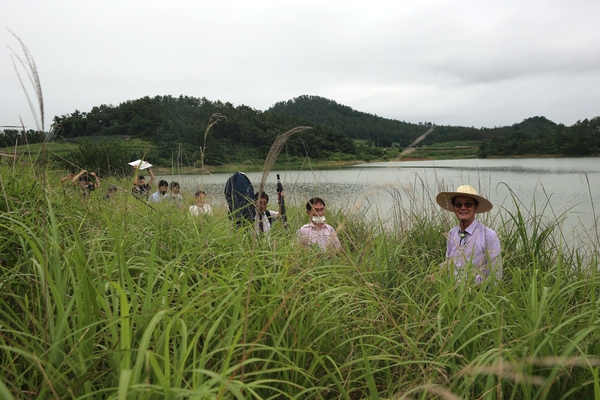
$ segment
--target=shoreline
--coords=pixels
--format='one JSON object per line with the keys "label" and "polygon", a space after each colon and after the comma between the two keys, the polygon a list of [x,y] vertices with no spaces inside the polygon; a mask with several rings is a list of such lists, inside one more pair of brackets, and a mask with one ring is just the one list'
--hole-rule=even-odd
{"label": "shoreline", "polygon": [[[366,162],[362,160],[346,161],[328,161],[314,162],[310,164],[310,169],[325,170],[336,169],[363,163],[390,162],[440,161],[447,160],[455,160],[459,159],[463,160],[476,158],[478,157],[468,158],[461,157],[453,158],[413,157],[402,157],[401,159],[393,160],[387,160],[379,159]],[[213,166],[205,166],[204,168],[184,167],[179,168],[178,174],[183,175],[192,175],[230,172],[231,173],[238,171],[249,172],[264,171],[264,165],[230,164],[231,165]],[[550,154],[544,154],[542,155],[504,156],[492,156],[480,159],[523,159],[566,158],[570,157],[577,158],[591,158],[600,157],[600,154],[596,154],[587,156],[570,156]],[[306,165],[302,163],[276,164],[270,170],[301,170]],[[157,167],[153,170],[164,175],[169,175],[175,173],[176,168]]]}

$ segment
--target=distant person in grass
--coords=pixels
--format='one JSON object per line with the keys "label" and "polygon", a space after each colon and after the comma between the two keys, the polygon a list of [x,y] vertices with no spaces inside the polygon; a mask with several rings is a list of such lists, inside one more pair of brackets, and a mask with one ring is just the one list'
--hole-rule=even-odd
{"label": "distant person in grass", "polygon": [[468,278],[473,279],[477,283],[482,283],[485,278],[493,274],[498,281],[502,279],[502,263],[500,242],[496,232],[481,223],[475,219],[475,214],[489,212],[493,207],[492,203],[483,197],[478,195],[475,189],[468,185],[462,185],[454,192],[440,192],[435,199],[439,206],[446,210],[454,212],[460,224],[450,230],[447,238],[446,265],[452,268],[454,275],[458,281]]}
{"label": "distant person in grass", "polygon": [[189,212],[194,216],[208,215],[209,216],[213,215],[213,212],[211,206],[205,202],[206,198],[206,192],[202,190],[198,190],[195,194],[195,204],[189,207]]}
{"label": "distant person in grass", "polygon": [[325,212],[325,204],[324,200],[318,197],[312,197],[306,204],[307,214],[311,221],[297,230],[297,240],[303,247],[308,248],[313,247],[315,244],[323,250],[337,250],[341,249],[341,244],[337,236],[335,229],[330,225],[326,223]]}
{"label": "distant person in grass", "polygon": [[166,199],[167,193],[168,192],[169,184],[166,180],[160,180],[159,183],[157,192],[153,193],[148,199],[148,203],[159,203],[164,200]]}
{"label": "distant person in grass", "polygon": [[[255,195],[255,206],[256,212],[255,221],[258,221],[258,232],[267,232],[271,230],[273,225],[278,219],[282,217],[281,208],[279,208],[279,211],[272,211],[267,209],[269,200],[269,197],[267,193],[263,192],[262,193],[256,192]],[[277,194],[279,199],[285,196],[283,190]],[[278,201],[279,206],[282,201]]]}
{"label": "distant person in grass", "polygon": [[89,173],[95,180],[93,184],[88,175],[88,170],[82,169],[77,175],[69,174],[68,176],[61,179],[61,183],[64,184],[68,180],[70,180],[73,186],[79,186],[82,191],[82,195],[85,197],[89,196],[91,192],[100,187],[100,182],[98,176],[93,172]]}
{"label": "distant person in grass", "polygon": [[[146,184],[145,176],[138,174],[134,174],[133,186],[132,187],[132,192],[134,195],[148,199],[151,190],[151,186],[155,179],[155,177],[151,169],[149,167],[148,171],[150,175],[150,181]],[[138,168],[134,166],[134,170]]]}
{"label": "distant person in grass", "polygon": [[107,190],[107,192],[105,196],[104,197],[105,200],[112,198],[116,193],[118,188],[114,185],[110,185]]}
{"label": "distant person in grass", "polygon": [[169,186],[170,193],[168,195],[166,200],[175,206],[179,206],[179,207],[183,206],[183,198],[181,194],[180,193],[181,188],[179,183],[175,181],[172,181]]}

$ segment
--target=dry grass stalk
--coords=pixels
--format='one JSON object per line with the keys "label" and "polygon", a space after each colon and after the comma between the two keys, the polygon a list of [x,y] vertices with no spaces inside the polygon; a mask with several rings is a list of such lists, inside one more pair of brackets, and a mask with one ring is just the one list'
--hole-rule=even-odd
{"label": "dry grass stalk", "polygon": [[263,193],[266,180],[272,168],[278,157],[281,150],[288,139],[292,134],[303,131],[308,130],[314,128],[307,126],[298,126],[287,131],[277,136],[266,158],[263,169],[263,174],[261,180],[259,191],[261,193]]}
{"label": "dry grass stalk", "polygon": [[226,116],[224,116],[219,113],[214,113],[209,119],[209,121],[206,130],[205,130],[203,146],[200,148],[201,160],[201,170],[204,170],[204,163],[206,146],[206,142],[209,131],[211,130],[213,126],[223,119],[227,120]]}
{"label": "dry grass stalk", "polygon": [[415,150],[415,146],[423,140],[432,132],[433,132],[434,128],[430,128],[424,133],[416,139],[407,147],[396,157],[395,161],[399,160],[406,155],[409,154]]}
{"label": "dry grass stalk", "polygon": [[[22,88],[25,94],[36,123],[38,131],[44,133],[44,107],[41,83],[35,62],[33,57],[28,49],[19,37],[9,30],[19,43],[24,55],[24,60],[13,50],[11,49],[13,55],[11,56],[15,70]],[[32,101],[26,89],[14,59],[16,59],[25,71],[30,82],[33,87],[38,103],[40,114],[39,118]]]}

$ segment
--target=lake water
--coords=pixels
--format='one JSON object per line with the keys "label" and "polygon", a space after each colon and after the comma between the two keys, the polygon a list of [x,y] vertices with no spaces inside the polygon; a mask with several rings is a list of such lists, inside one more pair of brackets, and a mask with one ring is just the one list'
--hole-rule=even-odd
{"label": "lake water", "polygon": [[[315,171],[307,169],[300,171],[272,171],[267,178],[265,189],[272,199],[276,198],[276,174],[280,174],[286,195],[286,204],[303,205],[311,196],[319,196],[325,199],[329,208],[337,206],[374,215],[385,221],[393,220],[399,203],[404,207],[426,206],[435,209],[435,195],[440,191],[452,191],[462,184],[469,184],[494,204],[493,214],[515,209],[513,195],[522,209],[542,211],[549,218],[563,218],[565,231],[575,229],[596,238],[596,228],[600,211],[600,158],[584,158],[485,159],[367,163],[334,170]],[[226,208],[223,193],[225,183],[231,172],[218,174],[187,176],[163,176],[156,179],[176,180],[180,182],[185,193],[201,187],[207,192],[213,206]],[[258,191],[262,172],[246,173]]]}

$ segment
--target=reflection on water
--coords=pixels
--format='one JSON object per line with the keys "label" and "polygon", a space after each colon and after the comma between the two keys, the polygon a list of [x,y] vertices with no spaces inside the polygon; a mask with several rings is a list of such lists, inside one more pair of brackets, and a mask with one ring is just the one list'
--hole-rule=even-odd
{"label": "reflection on water", "polygon": [[[476,188],[479,193],[490,199],[495,206],[491,213],[496,214],[504,209],[513,210],[515,198],[526,210],[542,211],[550,218],[557,218],[567,212],[563,230],[582,225],[586,229],[593,229],[598,220],[594,207],[600,208],[600,158],[537,158],[533,159],[488,159],[394,162],[361,164],[337,170],[313,171],[271,171],[265,186],[266,193],[275,198],[276,174],[280,173],[286,196],[286,204],[303,206],[310,197],[317,196],[323,197],[329,206],[363,211],[385,221],[392,221],[399,202],[405,207],[420,203],[427,207],[436,207],[433,199],[438,192],[444,190],[452,191],[462,184],[468,184]],[[213,205],[225,207],[223,191],[226,180],[231,174],[222,174],[187,176],[162,176],[157,179],[178,180],[183,188],[191,192],[201,187],[207,192]],[[254,186],[258,190],[262,173],[247,173]]]}

